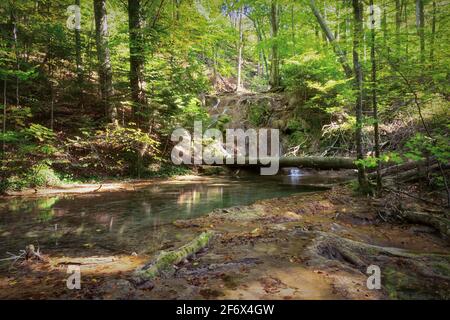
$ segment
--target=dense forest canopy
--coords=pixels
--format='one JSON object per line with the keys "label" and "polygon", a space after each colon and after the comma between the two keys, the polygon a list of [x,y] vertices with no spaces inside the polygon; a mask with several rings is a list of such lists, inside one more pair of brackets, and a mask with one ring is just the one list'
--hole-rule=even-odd
{"label": "dense forest canopy", "polygon": [[[394,162],[432,158],[446,165],[450,155],[448,135],[449,125],[450,73],[449,52],[450,2],[443,0],[344,0],[340,1],[288,0],[102,0],[86,1],[7,0],[0,5],[1,19],[0,23],[1,39],[0,57],[1,99],[2,189],[48,184],[55,180],[100,176],[135,176],[179,173],[185,169],[169,166],[170,134],[177,127],[191,128],[194,120],[202,120],[222,130],[230,120],[228,116],[212,120],[208,113],[210,96],[258,93],[286,95],[293,103],[288,118],[275,122],[285,137],[285,150],[301,154],[357,156],[360,174],[359,181],[364,187],[366,178],[365,170],[387,161]],[[262,107],[251,112],[251,123],[261,127],[270,112]],[[438,174],[432,182],[441,187],[446,184],[445,175]]]}

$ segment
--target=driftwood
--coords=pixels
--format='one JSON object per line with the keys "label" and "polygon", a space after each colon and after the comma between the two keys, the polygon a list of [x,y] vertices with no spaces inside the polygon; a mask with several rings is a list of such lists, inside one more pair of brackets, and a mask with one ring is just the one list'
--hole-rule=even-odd
{"label": "driftwood", "polygon": [[157,257],[149,263],[136,270],[134,279],[135,283],[139,284],[153,279],[162,273],[170,270],[173,266],[178,264],[208,246],[214,234],[213,232],[209,231],[203,233],[185,245],[173,251],[161,251]]}
{"label": "driftwood", "polygon": [[46,261],[46,259],[41,255],[39,247],[36,251],[35,246],[31,244],[31,245],[26,246],[25,250],[20,250],[20,253],[16,255],[9,252],[5,253],[9,255],[9,257],[8,258],[0,259],[0,263],[2,261],[12,261],[11,265],[14,265],[16,262],[26,260],[26,261],[31,260]]}

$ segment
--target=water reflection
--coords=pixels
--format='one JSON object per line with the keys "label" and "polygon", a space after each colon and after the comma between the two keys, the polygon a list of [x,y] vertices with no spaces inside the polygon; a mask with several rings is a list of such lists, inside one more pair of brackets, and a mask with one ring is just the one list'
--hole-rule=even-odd
{"label": "water reflection", "polygon": [[36,240],[42,248],[79,248],[102,245],[132,252],[156,242],[160,244],[167,240],[168,235],[161,231],[161,226],[169,224],[178,219],[186,219],[200,216],[219,208],[250,204],[257,200],[284,196],[303,191],[302,184],[328,182],[329,178],[322,181],[316,177],[297,175],[271,177],[251,177],[239,179],[225,179],[215,180],[205,183],[191,183],[187,182],[154,186],[133,192],[123,192],[92,195],[56,197],[33,199],[11,199],[0,204],[0,259],[6,251],[16,252]]}

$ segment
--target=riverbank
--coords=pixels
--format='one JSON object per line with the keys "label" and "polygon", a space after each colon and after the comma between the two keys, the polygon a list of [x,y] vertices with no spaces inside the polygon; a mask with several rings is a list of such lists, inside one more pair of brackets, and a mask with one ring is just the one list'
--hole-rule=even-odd
{"label": "riverbank", "polygon": [[195,182],[207,181],[214,178],[209,176],[189,175],[184,175],[182,176],[175,176],[171,178],[136,179],[122,180],[106,180],[96,183],[72,183],[64,184],[59,186],[43,188],[28,188],[18,191],[7,191],[4,195],[0,195],[0,198],[17,197],[40,197],[58,195],[74,195],[96,193],[100,194],[105,193],[125,191],[135,191],[156,184],[165,184],[190,181]]}
{"label": "riverbank", "polygon": [[[396,221],[382,209],[404,199],[387,198],[389,203],[370,198],[356,196],[348,187],[339,186],[329,191],[298,194],[292,196],[260,201],[252,205],[216,210],[206,216],[185,220],[178,220],[172,224],[161,226],[159,232],[173,235],[171,242],[162,242],[158,250],[141,253],[120,253],[99,247],[82,247],[76,252],[62,248],[57,252],[43,252],[46,261],[25,261],[16,265],[0,278],[0,298],[10,298],[156,299],[381,299],[435,298],[450,299],[450,253],[448,240],[444,238],[433,228]],[[216,235],[206,249],[141,286],[135,286],[132,280],[135,269],[157,256],[159,251],[176,249],[206,230],[214,231]],[[68,290],[65,285],[67,265],[80,265],[82,276],[82,290]],[[366,285],[367,277],[366,270],[369,265],[379,265],[383,281],[381,290],[369,290]],[[419,202],[408,201],[406,206],[418,208]]]}

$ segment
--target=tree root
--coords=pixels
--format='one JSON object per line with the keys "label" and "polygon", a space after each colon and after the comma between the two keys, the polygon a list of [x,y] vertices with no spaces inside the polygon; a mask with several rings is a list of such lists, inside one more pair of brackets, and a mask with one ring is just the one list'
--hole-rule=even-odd
{"label": "tree root", "polygon": [[373,265],[377,265],[381,267],[398,268],[404,268],[406,273],[420,274],[424,277],[450,281],[450,255],[421,253],[414,253],[403,249],[377,246],[364,243],[340,237],[333,234],[321,232],[315,232],[316,237],[306,251],[309,261],[314,265],[323,266],[327,268],[337,267],[346,271],[360,272],[365,274],[368,266]]}
{"label": "tree root", "polygon": [[404,211],[398,215],[403,219],[411,223],[419,224],[429,226],[439,231],[441,235],[449,239],[450,239],[450,220],[445,217],[441,217],[436,215],[422,212]]}

